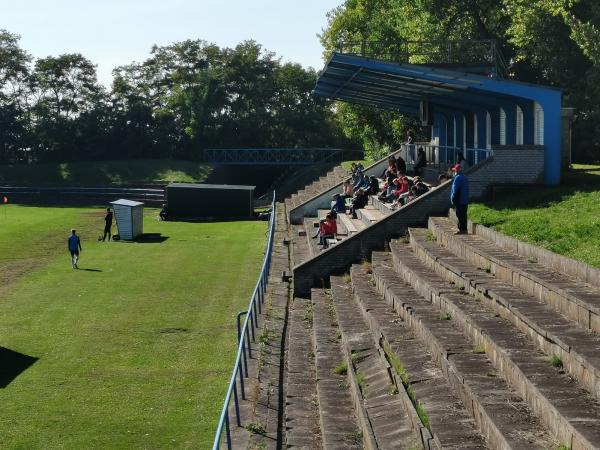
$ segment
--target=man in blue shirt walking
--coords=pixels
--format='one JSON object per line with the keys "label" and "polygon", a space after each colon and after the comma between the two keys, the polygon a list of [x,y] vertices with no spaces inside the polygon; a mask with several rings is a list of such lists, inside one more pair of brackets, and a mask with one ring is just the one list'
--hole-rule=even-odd
{"label": "man in blue shirt walking", "polygon": [[75,229],[71,229],[71,235],[68,239],[68,249],[71,255],[72,269],[78,269],[77,263],[79,258],[79,253],[82,249],[80,239],[77,235]]}
{"label": "man in blue shirt walking", "polygon": [[454,234],[467,234],[467,214],[469,199],[469,181],[466,175],[462,172],[462,168],[460,164],[456,164],[452,169],[455,173],[452,185],[450,199],[453,206],[455,207],[456,211],[458,226],[458,231]]}

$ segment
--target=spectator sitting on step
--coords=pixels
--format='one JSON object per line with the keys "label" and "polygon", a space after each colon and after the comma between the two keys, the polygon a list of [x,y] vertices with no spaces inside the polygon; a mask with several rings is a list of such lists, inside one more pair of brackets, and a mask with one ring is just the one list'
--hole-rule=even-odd
{"label": "spectator sitting on step", "polygon": [[428,192],[429,191],[429,187],[423,182],[421,181],[417,183],[416,183],[414,187],[416,188],[417,196],[420,196]]}
{"label": "spectator sitting on step", "polygon": [[338,194],[334,194],[333,199],[331,203],[331,209],[336,213],[345,213],[346,211],[345,203],[345,199],[342,195]]}
{"label": "spectator sitting on step", "polygon": [[364,172],[364,167],[362,163],[360,162],[358,162],[357,165],[357,170],[358,170],[362,172]]}
{"label": "spectator sitting on step", "polygon": [[357,172],[354,178],[352,187],[353,187],[354,192],[355,191],[360,188],[363,187],[365,179],[364,175],[362,171],[357,171]]}
{"label": "spectator sitting on step", "polygon": [[385,202],[390,202],[395,201],[396,197],[394,193],[400,188],[401,184],[401,178],[394,178],[391,182],[386,191],[385,191],[378,197],[380,201]]}
{"label": "spectator sitting on step", "polygon": [[390,193],[389,189],[394,186],[393,182],[395,178],[397,178],[396,174],[394,171],[388,170],[386,171],[386,175],[385,177],[386,181],[382,187],[382,191],[383,191],[381,195],[386,195]]}
{"label": "spectator sitting on step", "polygon": [[317,231],[314,236],[311,237],[314,239],[319,238],[323,229],[323,224],[325,223],[325,219],[320,219],[319,224]]}
{"label": "spectator sitting on step", "polygon": [[324,249],[328,247],[327,240],[330,239],[335,239],[337,232],[337,224],[335,219],[331,213],[328,213],[320,231],[320,245],[322,245]]}
{"label": "spectator sitting on step", "polygon": [[406,175],[406,163],[404,159],[400,156],[399,155],[396,159],[396,172],[397,172],[399,176],[404,175]]}
{"label": "spectator sitting on step", "polygon": [[352,162],[350,168],[350,174],[353,176],[355,176],[357,171],[357,164],[354,162]]}
{"label": "spectator sitting on step", "polygon": [[418,176],[422,176],[422,171],[427,165],[427,161],[425,152],[422,146],[417,151],[417,159],[413,167],[414,174]]}
{"label": "spectator sitting on step", "polygon": [[361,209],[367,205],[369,196],[368,196],[367,192],[364,188],[360,188],[355,194],[350,208],[350,212],[353,218],[357,219],[356,210]]}
{"label": "spectator sitting on step", "polygon": [[369,195],[375,195],[379,194],[379,181],[375,176],[371,176],[369,180],[369,185],[367,189],[368,196]]}
{"label": "spectator sitting on step", "polygon": [[353,190],[352,183],[348,180],[344,182],[343,187],[343,191],[342,196],[344,199],[347,198],[351,198],[353,195]]}
{"label": "spectator sitting on step", "polygon": [[407,202],[405,200],[410,193],[410,188],[411,188],[408,177],[401,177],[399,185],[397,190],[395,190],[393,194],[396,200],[393,202],[392,207],[395,207],[399,205],[403,205]]}
{"label": "spectator sitting on step", "polygon": [[390,155],[388,158],[388,165],[387,167],[382,174],[380,178],[384,178],[389,170],[393,170],[394,172],[397,170],[396,165],[396,159],[394,155]]}
{"label": "spectator sitting on step", "polygon": [[451,177],[446,173],[440,173],[438,177],[438,183],[441,184],[451,179]]}

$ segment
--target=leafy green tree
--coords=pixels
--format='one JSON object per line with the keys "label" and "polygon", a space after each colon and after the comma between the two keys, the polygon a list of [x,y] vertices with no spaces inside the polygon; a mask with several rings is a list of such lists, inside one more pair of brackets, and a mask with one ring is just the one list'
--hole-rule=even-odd
{"label": "leafy green tree", "polygon": [[[428,41],[441,46],[449,39],[498,39],[505,57],[510,64],[508,76],[515,79],[557,86],[564,89],[564,104],[577,108],[578,118],[574,130],[574,147],[585,151],[584,159],[600,160],[599,134],[600,98],[598,90],[600,51],[600,3],[594,0],[421,0],[416,2],[408,0],[348,0],[328,14],[328,25],[321,37],[326,56],[340,48],[342,42],[359,42],[352,50],[371,49],[375,57],[386,50],[402,55],[396,48],[408,48],[413,55],[409,62],[416,63],[441,62],[442,53],[419,54],[417,43],[412,47],[408,41]],[[346,135],[359,137],[367,149],[389,145],[391,130],[410,127],[406,119],[401,116],[354,105],[346,105],[337,109],[342,112],[339,119]],[[378,49],[371,41],[381,41]],[[360,116],[369,117],[368,122],[360,120]]]}
{"label": "leafy green tree", "polygon": [[0,30],[0,162],[13,162],[23,158],[28,148],[29,141],[27,101],[29,69],[32,57],[19,47],[19,36],[10,33],[5,30]]}

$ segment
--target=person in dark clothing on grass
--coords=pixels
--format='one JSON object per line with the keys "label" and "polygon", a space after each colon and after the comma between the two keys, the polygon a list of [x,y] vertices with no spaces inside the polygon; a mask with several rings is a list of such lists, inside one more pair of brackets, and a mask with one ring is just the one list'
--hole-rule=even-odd
{"label": "person in dark clothing on grass", "polygon": [[112,240],[111,239],[111,233],[113,217],[113,213],[110,208],[107,208],[107,212],[104,219],[105,220],[105,224],[103,236],[102,240],[103,242],[105,241],[107,236],[108,236],[108,241]]}
{"label": "person in dark clothing on grass", "polygon": [[73,269],[78,269],[77,265],[79,257],[79,252],[82,250],[81,243],[79,236],[77,236],[75,228],[71,230],[71,235],[68,239],[68,249],[70,253],[71,257],[71,263]]}
{"label": "person in dark clothing on grass", "polygon": [[460,164],[456,164],[452,169],[455,173],[455,174],[452,184],[450,201],[456,210],[458,230],[455,234],[468,234],[467,225],[467,214],[469,199],[469,181],[466,175],[462,172],[462,168]]}

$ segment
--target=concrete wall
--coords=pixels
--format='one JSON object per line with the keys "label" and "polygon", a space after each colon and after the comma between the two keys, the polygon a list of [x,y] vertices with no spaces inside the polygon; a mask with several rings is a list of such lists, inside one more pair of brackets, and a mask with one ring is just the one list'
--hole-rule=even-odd
{"label": "concrete wall", "polygon": [[[342,273],[353,263],[369,257],[372,251],[384,249],[389,240],[406,234],[408,227],[425,226],[430,215],[447,214],[450,205],[449,196],[451,182],[446,182],[381,220],[369,226],[309,260],[294,268],[294,285],[295,295],[309,295],[312,285],[334,273]],[[466,170],[470,183],[471,200],[479,199],[485,196],[493,184],[531,184],[543,182],[544,158],[544,146],[512,146],[498,146],[494,148],[494,156]]]}

